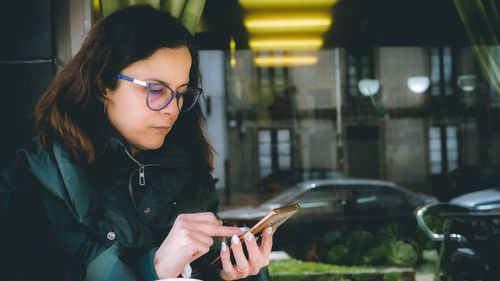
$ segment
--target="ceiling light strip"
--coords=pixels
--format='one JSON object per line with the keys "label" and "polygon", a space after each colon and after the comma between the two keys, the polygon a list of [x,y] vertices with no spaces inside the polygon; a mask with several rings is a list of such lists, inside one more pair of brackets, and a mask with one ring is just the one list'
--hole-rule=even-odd
{"label": "ceiling light strip", "polygon": [[336,3],[339,0],[239,0],[242,7],[249,8],[287,8],[314,7],[329,7]]}
{"label": "ceiling light strip", "polygon": [[286,56],[282,57],[256,57],[253,62],[259,67],[264,67],[285,66],[290,66],[309,65],[313,65],[318,62],[318,58],[314,56]]}
{"label": "ceiling light strip", "polygon": [[250,49],[255,50],[299,50],[297,49],[304,50],[313,50],[321,48],[323,44],[323,40],[321,38],[313,39],[302,39],[298,38],[296,39],[283,39],[273,40],[251,39],[249,43]]}

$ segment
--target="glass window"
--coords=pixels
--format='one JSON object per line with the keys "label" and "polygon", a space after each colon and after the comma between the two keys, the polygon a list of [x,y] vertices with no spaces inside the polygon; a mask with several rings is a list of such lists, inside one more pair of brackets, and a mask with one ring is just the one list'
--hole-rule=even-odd
{"label": "glass window", "polygon": [[298,197],[293,201],[300,204],[301,208],[301,212],[304,212],[304,215],[312,215],[324,217],[325,216],[340,215],[344,214],[346,206],[349,202],[353,200],[353,190],[344,187],[334,186],[321,186],[323,187],[314,188],[305,192]]}
{"label": "glass window", "polygon": [[292,155],[291,134],[291,130],[287,129],[259,129],[258,134],[259,167],[260,171],[260,176],[261,178],[265,177],[271,173],[286,170],[290,170],[292,167]]}
{"label": "glass window", "polygon": [[442,172],[441,165],[442,158],[441,157],[441,132],[439,127],[432,127],[431,126],[429,135],[430,141],[430,154],[431,170],[432,174],[439,174]]}
{"label": "glass window", "polygon": [[394,210],[403,207],[405,204],[405,198],[403,194],[390,189],[378,186],[368,186],[364,187],[356,187],[356,203],[353,209],[355,212],[362,211],[360,212],[381,211],[386,212],[384,211]]}

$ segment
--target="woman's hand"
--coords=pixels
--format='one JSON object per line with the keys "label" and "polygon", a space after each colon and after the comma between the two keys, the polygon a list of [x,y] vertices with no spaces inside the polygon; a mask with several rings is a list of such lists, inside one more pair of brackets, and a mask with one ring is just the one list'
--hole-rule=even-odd
{"label": "woman's hand", "polygon": [[254,275],[258,274],[261,268],[269,264],[269,258],[272,247],[272,239],[273,231],[271,226],[262,232],[262,242],[259,247],[253,234],[249,232],[245,234],[244,242],[246,246],[248,254],[248,260],[245,256],[240,240],[237,236],[233,236],[231,240],[231,247],[236,263],[235,265],[232,264],[230,258],[230,252],[227,246],[223,243],[221,251],[221,262],[223,267],[219,272],[220,277],[225,280],[232,280],[244,278],[250,275]]}
{"label": "woman's hand", "polygon": [[210,246],[213,244],[213,237],[240,235],[245,233],[237,227],[220,226],[222,222],[218,221],[214,214],[209,212],[202,213],[182,214],[178,216],[171,230],[154,256],[154,264],[157,274],[160,279],[165,278],[177,277],[184,269],[186,265],[209,251]]}

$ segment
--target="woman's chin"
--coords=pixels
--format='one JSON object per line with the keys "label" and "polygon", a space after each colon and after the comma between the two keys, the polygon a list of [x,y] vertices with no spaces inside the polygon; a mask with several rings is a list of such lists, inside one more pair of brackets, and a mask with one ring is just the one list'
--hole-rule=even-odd
{"label": "woman's chin", "polygon": [[163,145],[164,141],[164,139],[159,140],[154,142],[149,142],[143,146],[143,150],[153,150],[158,149]]}

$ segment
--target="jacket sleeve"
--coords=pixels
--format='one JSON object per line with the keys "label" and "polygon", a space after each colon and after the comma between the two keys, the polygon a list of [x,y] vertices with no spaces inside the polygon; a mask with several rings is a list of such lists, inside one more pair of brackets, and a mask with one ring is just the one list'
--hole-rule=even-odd
{"label": "jacket sleeve", "polygon": [[2,272],[2,280],[142,280],[158,280],[153,263],[153,257],[156,249],[141,249],[123,246],[118,243],[110,244],[101,242],[86,226],[78,223],[62,201],[49,193],[42,185],[28,170],[22,156],[18,158],[0,171],[0,224],[2,228],[0,247],[2,251],[2,257],[9,257],[0,263],[0,272]]}
{"label": "jacket sleeve", "polygon": [[63,202],[57,198],[48,195],[45,199],[48,203],[47,214],[51,222],[51,226],[54,230],[55,236],[65,255],[71,263],[70,266],[72,269],[73,274],[78,273],[79,279],[88,281],[121,280],[134,280],[149,281],[158,279],[154,266],[153,259],[157,248],[144,248],[112,241],[107,239],[103,239],[93,232],[89,230],[88,226],[78,223],[74,218]]}
{"label": "jacket sleeve", "polygon": [[15,159],[0,170],[0,252],[0,272],[2,272],[2,280],[61,280],[65,275],[64,269],[66,268],[65,260],[62,256],[62,252],[55,239],[42,204],[43,191],[36,188],[36,182],[20,163],[20,159]]}

